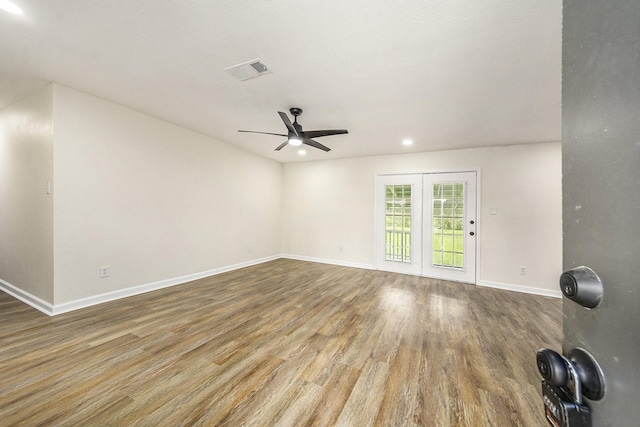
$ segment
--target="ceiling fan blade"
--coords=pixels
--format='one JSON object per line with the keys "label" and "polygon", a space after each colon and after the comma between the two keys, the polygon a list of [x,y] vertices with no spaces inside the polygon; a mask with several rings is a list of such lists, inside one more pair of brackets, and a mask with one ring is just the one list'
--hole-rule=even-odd
{"label": "ceiling fan blade", "polygon": [[279,151],[283,148],[288,144],[288,140],[286,141],[277,147],[274,151]]}
{"label": "ceiling fan blade", "polygon": [[309,146],[320,149],[326,152],[330,151],[330,148],[327,147],[321,144],[316,141],[306,138],[303,142],[303,144],[309,145]]}
{"label": "ceiling fan blade", "polygon": [[297,136],[299,136],[298,130],[294,127],[288,116],[283,112],[278,112],[285,125],[289,131]]}
{"label": "ceiling fan blade", "polygon": [[318,130],[306,131],[302,132],[305,138],[316,138],[326,136],[337,135],[342,134],[346,134],[349,132],[345,129],[337,129],[333,130]]}
{"label": "ceiling fan blade", "polygon": [[270,135],[274,135],[279,136],[286,137],[289,135],[282,134],[265,132],[253,131],[242,130],[238,130],[238,132],[249,133],[266,134]]}

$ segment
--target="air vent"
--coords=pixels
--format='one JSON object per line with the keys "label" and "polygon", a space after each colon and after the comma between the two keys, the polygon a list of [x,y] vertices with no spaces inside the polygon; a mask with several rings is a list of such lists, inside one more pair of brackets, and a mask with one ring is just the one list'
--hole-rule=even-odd
{"label": "air vent", "polygon": [[225,68],[225,71],[237,79],[237,80],[242,81],[257,77],[266,74],[273,72],[259,59],[255,59],[250,61],[236,65],[231,67]]}

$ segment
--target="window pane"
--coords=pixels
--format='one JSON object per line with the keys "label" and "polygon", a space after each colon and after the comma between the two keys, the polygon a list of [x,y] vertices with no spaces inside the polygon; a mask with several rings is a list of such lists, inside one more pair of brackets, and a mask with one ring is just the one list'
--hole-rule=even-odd
{"label": "window pane", "polygon": [[441,266],[442,264],[442,252],[434,252],[433,255],[433,264],[437,266]]}
{"label": "window pane", "polygon": [[464,194],[464,184],[462,183],[455,183],[454,186],[455,190],[454,190],[456,199],[457,198],[463,198]]}
{"label": "window pane", "polygon": [[451,216],[452,210],[451,200],[443,199],[441,212],[440,213],[441,216]]}
{"label": "window pane", "polygon": [[454,196],[453,184],[448,183],[443,185],[443,197],[449,200],[452,200]]}
{"label": "window pane", "polygon": [[442,255],[443,259],[442,264],[443,266],[452,267],[453,265],[453,253],[451,252],[443,252]]}
{"label": "window pane", "polygon": [[464,268],[464,183],[458,182],[456,183],[435,183],[432,187],[433,196],[432,217],[432,222],[431,226],[433,231],[432,254],[433,265],[455,268]]}
{"label": "window pane", "polygon": [[454,267],[461,268],[464,266],[464,256],[465,255],[456,253],[455,255],[454,253]]}
{"label": "window pane", "polygon": [[385,189],[386,199],[386,215],[385,219],[386,231],[386,260],[411,263],[411,215],[412,211],[411,202],[412,185],[387,185]]}
{"label": "window pane", "polygon": [[433,187],[433,199],[441,199],[442,197],[442,186],[439,184],[434,184]]}

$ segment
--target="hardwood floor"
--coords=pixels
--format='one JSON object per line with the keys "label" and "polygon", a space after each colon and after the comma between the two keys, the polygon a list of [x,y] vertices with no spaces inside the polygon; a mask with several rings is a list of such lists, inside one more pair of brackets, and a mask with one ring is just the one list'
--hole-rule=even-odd
{"label": "hardwood floor", "polygon": [[545,426],[534,354],[541,347],[561,348],[561,300],[390,273],[282,259],[177,286],[49,318],[0,291],[0,425],[98,425],[175,426],[179,425],[386,426]]}

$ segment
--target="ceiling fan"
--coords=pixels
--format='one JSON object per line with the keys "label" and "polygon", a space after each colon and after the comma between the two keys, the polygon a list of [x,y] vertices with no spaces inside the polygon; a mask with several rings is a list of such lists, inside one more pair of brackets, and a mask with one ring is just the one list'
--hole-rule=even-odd
{"label": "ceiling fan", "polygon": [[303,144],[328,152],[329,148],[312,139],[321,137],[348,133],[347,129],[325,130],[321,130],[303,131],[302,127],[297,121],[297,117],[302,114],[303,110],[295,107],[289,110],[294,117],[294,122],[292,123],[286,113],[282,112],[278,112],[288,131],[288,134],[283,134],[264,132],[241,130],[237,132],[255,133],[287,137],[287,141],[278,146],[274,151],[279,151],[288,144],[295,146],[299,146]]}

